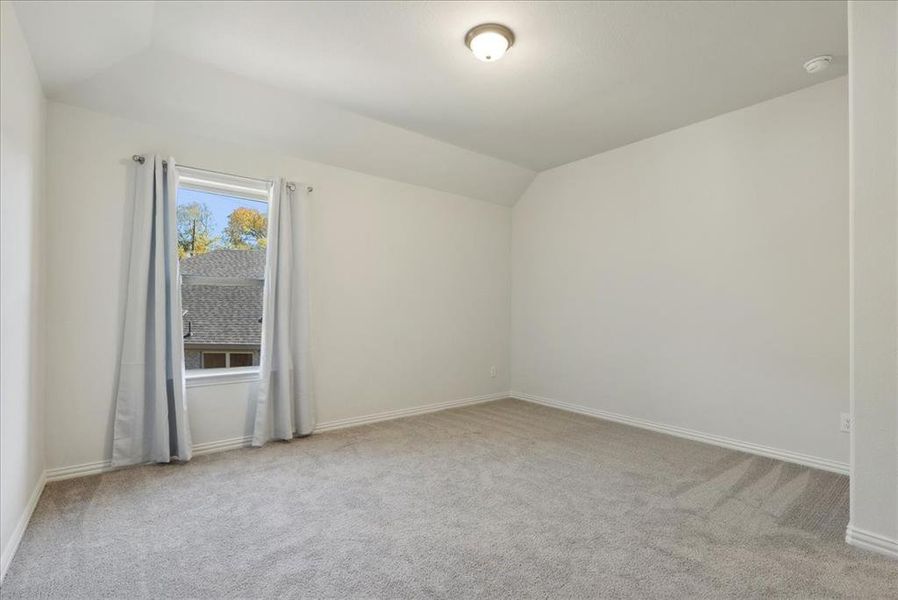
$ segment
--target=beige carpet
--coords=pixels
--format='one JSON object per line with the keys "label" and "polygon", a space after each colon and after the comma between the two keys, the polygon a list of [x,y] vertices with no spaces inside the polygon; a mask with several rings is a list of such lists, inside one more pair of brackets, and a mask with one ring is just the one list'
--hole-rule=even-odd
{"label": "beige carpet", "polygon": [[318,435],[303,440],[200,457],[186,465],[141,467],[48,485],[0,592],[6,598],[724,598],[897,598],[898,562],[844,545],[849,483],[845,477],[515,401],[502,401]]}

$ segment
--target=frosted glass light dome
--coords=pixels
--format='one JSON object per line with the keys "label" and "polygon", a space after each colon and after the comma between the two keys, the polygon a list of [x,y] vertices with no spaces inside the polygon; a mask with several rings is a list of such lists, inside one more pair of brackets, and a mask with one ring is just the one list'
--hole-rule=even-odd
{"label": "frosted glass light dome", "polygon": [[514,36],[510,29],[504,26],[496,24],[484,24],[473,28],[467,33],[465,40],[466,44],[478,59],[485,62],[493,62],[502,58],[514,42]]}

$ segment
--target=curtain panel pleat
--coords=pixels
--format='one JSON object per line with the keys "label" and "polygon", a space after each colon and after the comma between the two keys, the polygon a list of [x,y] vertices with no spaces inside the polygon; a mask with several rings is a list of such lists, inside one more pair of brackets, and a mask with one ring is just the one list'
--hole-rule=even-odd
{"label": "curtain panel pleat", "polygon": [[308,193],[305,186],[297,185],[289,189],[284,180],[279,178],[274,182],[269,207],[268,241],[265,278],[260,376],[252,445],[259,446],[272,439],[288,440],[294,437],[310,434],[314,427],[314,410],[309,379],[309,299],[307,264],[308,232]]}
{"label": "curtain panel pleat", "polygon": [[161,157],[153,156],[138,164],[133,205],[130,255],[127,279],[127,293],[118,381],[115,400],[112,465],[119,466],[150,462],[169,462],[173,459],[188,461],[192,454],[185,391],[181,300],[177,250],[176,210],[177,178],[174,160],[169,158],[166,166]]}

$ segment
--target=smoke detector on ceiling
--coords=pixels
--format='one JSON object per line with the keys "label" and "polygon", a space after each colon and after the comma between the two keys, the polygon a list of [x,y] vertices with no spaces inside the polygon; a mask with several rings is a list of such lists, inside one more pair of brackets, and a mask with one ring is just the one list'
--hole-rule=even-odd
{"label": "smoke detector on ceiling", "polygon": [[828,55],[823,55],[812,58],[804,63],[804,69],[810,74],[815,74],[823,71],[827,69],[832,61],[832,56]]}

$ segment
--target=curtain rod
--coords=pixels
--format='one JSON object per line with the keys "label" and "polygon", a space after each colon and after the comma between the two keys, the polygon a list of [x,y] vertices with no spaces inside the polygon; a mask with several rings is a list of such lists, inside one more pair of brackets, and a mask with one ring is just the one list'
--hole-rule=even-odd
{"label": "curtain rod", "polygon": [[[271,184],[272,180],[260,179],[251,177],[236,175],[229,173],[194,167],[187,165],[179,165],[179,166],[196,171],[228,176],[229,177],[236,177],[253,181]],[[136,154],[132,156],[132,160],[141,164],[144,164],[146,159],[143,155]],[[287,182],[286,187],[291,191],[295,191],[296,187],[296,184],[292,182]],[[315,189],[311,186],[307,186],[307,192],[311,193]],[[163,165],[167,167],[167,161],[163,160]]]}

